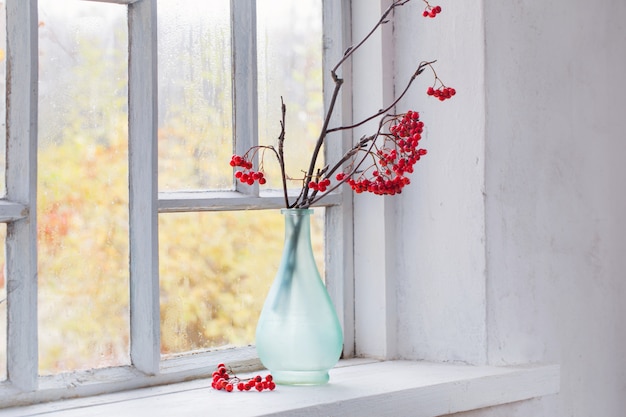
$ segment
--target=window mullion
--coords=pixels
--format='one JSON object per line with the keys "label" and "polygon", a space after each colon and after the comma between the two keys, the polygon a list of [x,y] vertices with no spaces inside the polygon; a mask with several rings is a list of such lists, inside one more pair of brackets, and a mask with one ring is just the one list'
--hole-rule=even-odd
{"label": "window mullion", "polygon": [[37,154],[38,33],[37,0],[6,0],[7,24],[7,148],[6,152],[7,164],[6,179],[7,199],[23,205],[27,210],[24,218],[8,223],[6,244],[7,302],[8,333],[7,338],[7,369],[9,381],[16,387],[25,391],[34,390],[37,385],[38,363],[37,314],[37,243],[36,220]]}
{"label": "window mullion", "polygon": [[[343,358],[352,357],[354,353],[354,281],[353,254],[352,191],[345,186],[340,189],[341,204],[326,208],[325,242],[326,284],[340,319],[344,334],[344,343]],[[323,45],[324,103],[327,110],[336,84],[329,73],[335,64],[339,61],[350,44],[350,3],[347,1],[323,0]],[[331,126],[351,125],[351,83],[344,82],[331,121]],[[352,147],[352,132],[342,131],[340,140],[332,140],[325,142],[325,161],[336,161]],[[338,73],[340,78],[351,74],[350,59],[342,65]]]}
{"label": "window mullion", "polygon": [[[233,127],[235,146],[235,153],[242,154],[252,147],[258,144],[258,111],[257,86],[256,1],[244,0],[231,0],[231,25],[233,80]],[[245,185],[237,181],[236,186],[237,191],[247,194],[259,196],[259,187],[257,183],[251,186]],[[258,160],[255,156],[253,163],[258,167]]]}
{"label": "window mullion", "polygon": [[139,370],[148,374],[158,374],[160,359],[160,330],[158,266],[157,161],[157,30],[156,0],[145,0],[128,5],[129,33],[129,160],[130,281],[131,362]]}

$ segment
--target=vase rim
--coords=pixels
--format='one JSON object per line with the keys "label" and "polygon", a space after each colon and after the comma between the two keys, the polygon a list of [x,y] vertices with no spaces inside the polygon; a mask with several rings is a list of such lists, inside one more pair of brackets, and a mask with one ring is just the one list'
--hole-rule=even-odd
{"label": "vase rim", "polygon": [[310,208],[285,208],[281,209],[281,214],[308,214],[313,213],[314,210]]}

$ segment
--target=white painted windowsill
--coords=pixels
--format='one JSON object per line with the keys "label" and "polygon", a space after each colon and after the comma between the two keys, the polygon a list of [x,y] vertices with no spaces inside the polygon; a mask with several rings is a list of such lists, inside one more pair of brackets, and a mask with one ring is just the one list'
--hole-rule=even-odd
{"label": "white painted windowsill", "polygon": [[509,403],[557,393],[560,385],[560,370],[558,365],[536,365],[509,367],[468,366],[412,361],[395,361],[377,362],[361,359],[343,360],[331,373],[331,381],[328,385],[303,387],[279,386],[272,392],[233,392],[215,391],[210,387],[211,379],[204,379],[103,395],[2,410],[0,416],[34,416],[59,417],[88,416],[92,417],[109,416],[121,417],[128,416],[173,417],[226,415],[247,416],[398,416],[431,417]]}

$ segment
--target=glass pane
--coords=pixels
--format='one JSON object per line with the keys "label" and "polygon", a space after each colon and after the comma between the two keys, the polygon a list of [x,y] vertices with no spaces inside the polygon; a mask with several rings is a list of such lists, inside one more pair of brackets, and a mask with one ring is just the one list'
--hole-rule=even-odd
{"label": "glass pane", "polygon": [[232,151],[232,110],[230,40],[230,17],[229,0],[194,1],[168,0],[158,0],[159,111],[159,189],[164,190],[222,189],[232,189],[232,169],[228,164]]}
{"label": "glass pane", "polygon": [[[287,108],[286,119],[285,157],[287,174],[293,178],[300,180],[291,182],[289,186],[299,188],[304,174],[309,166],[311,154],[321,127],[323,114],[322,71],[322,0],[257,0],[258,27],[258,77],[259,99],[259,135],[261,144],[276,146],[280,132],[281,108],[281,95]],[[268,180],[267,187],[282,188],[278,165],[270,152],[266,152],[263,166]],[[319,168],[323,167],[323,156],[316,163]]]}
{"label": "glass pane", "polygon": [[6,116],[6,103],[5,99],[6,95],[6,10],[4,6],[4,2],[0,1],[0,98],[1,96],[0,103],[0,196],[4,196],[6,187],[5,180],[6,152],[6,128],[5,124]]}
{"label": "glass pane", "polygon": [[127,120],[127,58],[128,38],[125,6],[103,3],[65,0],[60,8],[57,0],[39,0],[39,39],[40,75],[39,96],[38,242],[39,248],[39,315],[40,373],[44,374],[129,363],[128,181],[127,154],[128,145]]}
{"label": "glass pane", "polygon": [[[253,344],[256,324],[267,292],[276,272],[282,252],[284,232],[283,218],[279,211],[239,211],[233,212],[170,213],[159,215],[160,282],[161,286],[161,341],[163,354],[173,354],[193,350]],[[323,277],[323,235],[324,209],[316,209],[311,228],[315,255]]]}
{"label": "glass pane", "polygon": [[2,246],[2,250],[0,250],[0,381],[5,380],[7,377],[7,328],[7,300],[5,272],[5,253],[4,248],[6,236],[6,224],[2,223],[0,225],[0,243]]}

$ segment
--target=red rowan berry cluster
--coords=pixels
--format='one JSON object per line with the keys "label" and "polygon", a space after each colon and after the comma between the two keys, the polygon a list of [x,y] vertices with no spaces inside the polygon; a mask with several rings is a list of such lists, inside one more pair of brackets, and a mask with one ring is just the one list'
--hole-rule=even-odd
{"label": "red rowan berry cluster", "polygon": [[[369,192],[379,195],[393,195],[401,193],[404,186],[408,185],[410,181],[406,174],[412,173],[415,165],[427,151],[418,147],[424,127],[424,123],[420,121],[418,112],[409,111],[403,115],[394,116],[391,121],[388,134],[385,135],[385,139],[382,147],[370,153],[374,159],[374,164],[356,179],[350,177],[346,182],[356,193]],[[339,181],[344,181],[348,175],[342,172],[335,177]]]}
{"label": "red rowan berry cluster", "polygon": [[260,392],[266,390],[272,391],[276,388],[276,384],[273,382],[273,378],[271,374],[266,375],[264,378],[259,375],[246,379],[241,379],[228,370],[223,363],[217,365],[217,370],[213,372],[212,377],[213,379],[211,387],[217,390],[223,390],[227,392],[231,392],[235,390],[235,388],[239,391],[249,391],[253,389]]}
{"label": "red rowan berry cluster", "polygon": [[313,180],[308,183],[308,188],[309,188],[313,190],[321,192],[325,192],[329,186],[330,186],[331,182],[329,178],[326,178],[319,181],[315,181]]}
{"label": "red rowan berry cluster", "polygon": [[[353,46],[348,47],[330,72],[334,85],[330,101],[326,106],[322,127],[310,157],[308,168],[302,169],[303,176],[293,177],[287,175],[284,150],[286,135],[286,107],[281,96],[281,109],[280,132],[277,138],[277,146],[255,145],[242,155],[233,155],[229,164],[235,169],[235,178],[242,183],[252,185],[256,182],[262,185],[266,183],[263,171],[263,157],[265,152],[270,152],[275,156],[279,166],[285,208],[310,208],[345,182],[357,193],[368,192],[381,195],[399,194],[410,181],[407,175],[413,172],[414,166],[427,151],[417,147],[424,127],[417,113],[412,111],[399,115],[389,114],[405,97],[414,81],[426,69],[431,69],[435,81],[425,92],[443,102],[456,94],[455,90],[444,85],[438,77],[433,66],[434,60],[420,62],[400,93],[391,101],[371,115],[353,123],[334,126],[333,112],[339,107],[337,103],[344,80],[337,72],[372,35],[375,31],[390,21],[396,10],[412,0],[393,0],[369,33]],[[354,129],[374,120],[379,121],[379,130],[372,135],[363,137],[339,159],[331,164],[320,167],[324,146],[330,134]],[[426,0],[422,0],[425,5],[423,17],[434,18],[443,11],[440,5],[433,6]],[[295,197],[289,193],[288,181],[299,181],[302,190]],[[259,151],[259,171],[252,170]]]}
{"label": "red rowan berry cluster", "polygon": [[262,185],[266,183],[266,180],[262,171],[256,171],[252,170],[253,164],[243,156],[233,155],[229,164],[233,167],[240,167],[244,170],[235,172],[235,177],[242,183],[250,185],[253,185],[255,181]]}
{"label": "red rowan berry cluster", "polygon": [[441,101],[443,101],[450,98],[456,94],[456,90],[454,88],[442,86],[437,89],[430,87],[427,90],[427,95],[432,96],[439,99]]}
{"label": "red rowan berry cluster", "polygon": [[426,8],[422,14],[424,17],[435,18],[437,14],[441,13],[442,9],[440,6],[430,6],[427,2],[427,4]]}

